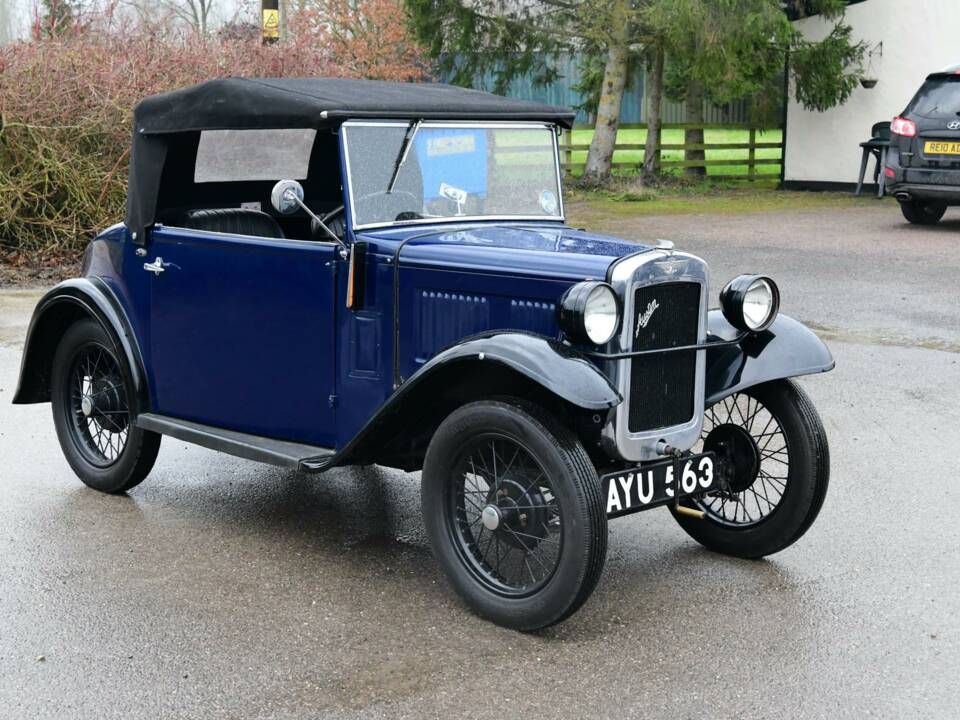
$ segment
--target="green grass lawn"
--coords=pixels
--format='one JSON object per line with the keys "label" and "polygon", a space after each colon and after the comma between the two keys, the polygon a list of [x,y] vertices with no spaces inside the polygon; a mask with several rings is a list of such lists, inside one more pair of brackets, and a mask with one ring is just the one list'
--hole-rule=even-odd
{"label": "green grass lawn", "polygon": [[[705,129],[705,144],[721,143],[732,144],[749,142],[749,129]],[[749,151],[745,149],[706,150],[706,159],[747,160]],[[646,138],[646,129],[632,128],[619,130],[617,142],[624,144],[643,144]],[[708,175],[726,176],[731,175],[748,175],[749,169],[748,165],[707,166]],[[644,154],[642,150],[618,150],[614,153],[613,162],[627,162],[641,164]],[[782,131],[778,129],[762,131],[757,130],[756,143],[781,143]],[[684,131],[680,129],[663,129],[661,143],[666,144],[682,144]],[[593,134],[593,129],[574,129],[573,145],[589,145]],[[756,159],[781,159],[781,148],[762,148],[754,151]],[[755,166],[756,175],[779,177],[781,167],[777,164]],[[662,161],[683,161],[683,150],[664,150],[661,156]],[[572,162],[581,164],[585,163],[587,154],[585,150],[572,152]],[[682,168],[664,168],[665,173],[682,174]],[[631,174],[630,168],[616,168],[615,174]],[[577,168],[572,174],[578,175],[581,169]]]}

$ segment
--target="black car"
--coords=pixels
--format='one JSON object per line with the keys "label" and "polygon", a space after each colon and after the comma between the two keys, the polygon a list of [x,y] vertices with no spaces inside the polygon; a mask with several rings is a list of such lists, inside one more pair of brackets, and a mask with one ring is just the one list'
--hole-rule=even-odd
{"label": "black car", "polygon": [[960,65],[929,75],[901,115],[893,119],[891,126],[891,145],[886,162],[887,187],[899,202],[904,216],[910,222],[916,224],[934,224],[942,218],[947,206],[960,205]]}

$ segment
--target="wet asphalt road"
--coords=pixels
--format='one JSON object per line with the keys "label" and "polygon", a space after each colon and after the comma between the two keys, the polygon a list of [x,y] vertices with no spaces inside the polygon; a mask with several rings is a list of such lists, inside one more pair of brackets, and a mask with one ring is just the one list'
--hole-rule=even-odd
{"label": "wet asphalt road", "polygon": [[893,205],[874,208],[723,216],[658,217],[612,222],[604,229],[631,237],[669,237],[710,261],[718,282],[742,270],[764,269],[781,281],[783,311],[821,327],[837,358],[837,371],[803,381],[825,419],[833,460],[831,486],[821,518],[797,545],[765,561],[742,561],[711,554],[687,539],[664,510],[613,521],[605,575],[590,602],[566,624],[537,635],[520,635],[472,617],[445,585],[424,542],[417,478],[379,468],[338,470],[316,478],[242,461],[166,438],[155,471],[127,497],[109,497],[86,489],[73,477],[57,446],[48,406],[11,407],[23,334],[37,292],[0,291],[0,718],[447,718],[595,717],[706,718],[954,718],[960,663],[960,484],[957,470],[960,451],[960,211],[933,230],[906,227]]}

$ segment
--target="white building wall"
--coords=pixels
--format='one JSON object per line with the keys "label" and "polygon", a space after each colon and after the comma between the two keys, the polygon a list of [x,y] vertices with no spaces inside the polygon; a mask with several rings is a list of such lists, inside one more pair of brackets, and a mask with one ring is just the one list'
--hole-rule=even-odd
{"label": "white building wall", "polygon": [[[960,0],[868,0],[848,7],[845,21],[853,28],[854,39],[866,42],[871,48],[883,41],[882,56],[875,52],[870,69],[863,61],[868,74],[880,80],[872,90],[857,87],[846,103],[822,113],[804,110],[791,95],[787,111],[787,131],[785,159],[785,182],[793,186],[809,183],[854,183],[857,179],[861,154],[859,143],[869,138],[872,123],[890,120],[901,112],[929,73],[960,63]],[[827,34],[830,24],[816,16],[797,21],[796,26],[808,39],[819,40]],[[872,181],[873,159],[870,160],[866,181]]]}

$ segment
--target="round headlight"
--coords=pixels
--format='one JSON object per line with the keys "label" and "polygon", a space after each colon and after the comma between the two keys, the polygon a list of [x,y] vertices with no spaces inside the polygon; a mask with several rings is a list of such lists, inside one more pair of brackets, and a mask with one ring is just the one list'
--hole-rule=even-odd
{"label": "round headlight", "polygon": [[563,331],[575,342],[603,345],[610,341],[616,333],[619,325],[620,310],[617,296],[611,287],[605,283],[597,281],[585,281],[572,286],[564,295],[559,304],[559,323]]}
{"label": "round headlight", "polygon": [[753,275],[742,275],[735,278],[723,288],[720,294],[721,307],[724,316],[730,324],[743,331],[759,332],[768,328],[774,321],[779,310],[780,298],[779,291],[773,280],[765,276]]}

